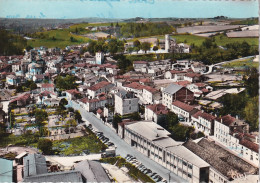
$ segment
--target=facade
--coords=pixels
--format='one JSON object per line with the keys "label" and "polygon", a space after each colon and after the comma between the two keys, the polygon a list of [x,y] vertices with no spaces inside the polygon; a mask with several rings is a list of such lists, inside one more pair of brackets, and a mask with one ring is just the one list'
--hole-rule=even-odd
{"label": "facade", "polygon": [[130,113],[138,112],[139,108],[138,103],[139,99],[137,97],[136,98],[132,92],[128,92],[124,90],[120,90],[119,92],[115,94],[115,113],[117,113],[121,115],[132,114]]}
{"label": "facade", "polygon": [[168,87],[163,90],[162,95],[162,104],[166,106],[170,109],[172,108],[172,102],[176,100],[178,100],[182,102],[187,102],[192,103],[194,99],[194,95],[193,92],[192,92],[186,88],[179,85],[174,84],[170,84]]}
{"label": "facade", "polygon": [[171,110],[177,115],[179,116],[177,117],[184,119],[185,122],[191,122],[191,116],[197,112],[198,110],[195,108],[191,106],[180,101],[177,100],[172,103],[172,108]]}
{"label": "facade", "polygon": [[214,139],[233,152],[238,156],[246,160],[252,164],[253,165],[258,167],[259,165],[259,161],[258,157],[259,153],[259,144],[257,144],[250,139],[250,135],[248,134],[249,130],[249,125],[246,123],[229,115],[227,115],[220,118],[215,119],[214,135]]}
{"label": "facade", "polygon": [[98,94],[103,93],[108,93],[113,86],[113,84],[109,82],[105,81],[103,81],[98,83],[94,85],[93,85],[88,88],[87,93],[90,96],[88,97],[95,98]]}
{"label": "facade", "polygon": [[184,79],[184,75],[188,72],[176,70],[171,70],[166,72],[165,73],[164,78],[167,79],[171,79],[175,82],[179,81],[183,81]]}
{"label": "facade", "polygon": [[45,91],[54,92],[54,84],[48,83],[43,83],[41,86],[41,90],[42,92]]}
{"label": "facade", "polygon": [[14,75],[10,75],[6,76],[6,83],[9,85],[19,85],[17,84],[21,83],[21,79],[18,77]]}
{"label": "facade", "polygon": [[142,70],[142,68],[146,68],[147,66],[147,62],[145,61],[134,61],[133,64],[134,70],[137,72],[141,72]]}
{"label": "facade", "polygon": [[125,135],[124,140],[134,148],[135,148],[146,156],[163,166],[189,182],[208,182],[209,176],[209,169],[210,165],[183,146],[181,144],[183,143],[175,141],[169,137],[170,133],[163,128],[157,124],[151,121],[142,121],[131,124],[125,124]]}
{"label": "facade", "polygon": [[153,105],[149,105],[145,106],[145,120],[154,121],[156,123],[161,120],[165,120],[166,115],[168,114],[168,110],[167,107],[162,104],[155,104]]}
{"label": "facade", "polygon": [[72,90],[68,90],[64,93],[66,93],[66,99],[69,100],[73,100],[77,98],[77,94],[78,95],[81,93],[75,89],[70,89]]}
{"label": "facade", "polygon": [[156,89],[151,87],[147,87],[143,89],[143,93],[142,95],[143,99],[146,104],[152,104],[156,101],[154,100],[159,100],[155,97],[158,95],[160,95],[160,92]]}
{"label": "facade", "polygon": [[104,53],[100,52],[97,52],[96,55],[96,64],[103,64],[104,62]]}
{"label": "facade", "polygon": [[202,111],[199,111],[197,112],[191,116],[191,122],[194,128],[199,131],[203,132],[206,136],[214,135],[214,120],[216,117],[212,115]]}

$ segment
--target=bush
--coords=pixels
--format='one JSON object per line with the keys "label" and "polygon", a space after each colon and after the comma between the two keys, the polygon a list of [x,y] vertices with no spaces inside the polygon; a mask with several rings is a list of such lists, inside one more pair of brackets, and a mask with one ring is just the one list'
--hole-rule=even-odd
{"label": "bush", "polygon": [[47,154],[51,154],[52,150],[52,145],[53,145],[51,140],[47,139],[39,139],[37,146],[43,153],[44,154],[49,155]]}

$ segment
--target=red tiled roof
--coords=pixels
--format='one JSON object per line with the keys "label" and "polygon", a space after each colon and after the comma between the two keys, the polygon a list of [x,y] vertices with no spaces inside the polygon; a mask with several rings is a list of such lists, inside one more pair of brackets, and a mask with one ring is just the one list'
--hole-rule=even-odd
{"label": "red tiled roof", "polygon": [[54,86],[54,84],[50,83],[43,83],[42,86],[42,88],[53,88]]}
{"label": "red tiled roof", "polygon": [[156,89],[149,86],[144,86],[144,89],[152,93],[153,94],[158,92],[160,91]]}
{"label": "red tiled roof", "polygon": [[192,115],[192,117],[193,117],[197,119],[198,119],[202,112],[203,111],[199,111]]}
{"label": "red tiled roof", "polygon": [[203,112],[198,116],[200,116],[205,119],[209,121],[213,121],[216,117],[212,115],[205,112]]}
{"label": "red tiled roof", "polygon": [[204,87],[201,91],[204,93],[210,92],[209,91],[209,90],[205,88]]}
{"label": "red tiled roof", "polygon": [[258,153],[259,151],[259,145],[255,144],[255,143],[245,139],[242,139],[240,142],[240,144],[252,150],[253,150],[253,151]]}
{"label": "red tiled roof", "polygon": [[14,102],[15,101],[24,101],[24,102],[30,98],[30,93],[27,93],[23,94],[10,101],[10,103]]}
{"label": "red tiled roof", "polygon": [[88,89],[94,91],[95,91],[104,87],[112,83],[105,81],[101,81],[103,82],[100,82],[94,85],[89,87]]}
{"label": "red tiled roof", "polygon": [[196,86],[201,87],[205,87],[207,85],[204,83],[194,83]]}
{"label": "red tiled roof", "polygon": [[124,86],[125,87],[136,89],[141,90],[145,88],[146,88],[146,86],[136,82],[133,82]]}
{"label": "red tiled roof", "polygon": [[197,73],[188,73],[184,75],[187,77],[193,78],[196,77],[200,77],[201,75]]}
{"label": "red tiled roof", "polygon": [[50,94],[55,95],[55,93],[48,91],[44,91],[42,92],[38,95],[44,96],[48,96]]}
{"label": "red tiled roof", "polygon": [[159,114],[167,114],[168,112],[168,111],[167,107],[162,104],[153,104],[155,105],[150,105],[146,106],[146,107],[154,112],[154,113]]}
{"label": "red tiled roof", "polygon": [[174,74],[187,73],[185,71],[173,70],[169,71],[173,74]]}
{"label": "red tiled roof", "polygon": [[229,115],[227,115],[220,118],[217,118],[217,122],[218,120],[220,123],[222,118],[222,123],[227,126],[229,126],[237,119]]}
{"label": "red tiled roof", "polygon": [[179,82],[175,82],[173,83],[184,87],[185,87],[192,82],[186,81],[177,81]]}
{"label": "red tiled roof", "polygon": [[65,91],[73,95],[78,94],[80,94],[80,92],[75,89],[70,89],[72,90],[67,90]]}
{"label": "red tiled roof", "polygon": [[101,114],[103,112],[101,108],[99,108],[96,112],[99,114]]}
{"label": "red tiled roof", "polygon": [[172,103],[173,105],[178,107],[188,112],[190,112],[195,108],[193,106],[186,104],[180,101],[177,100]]}

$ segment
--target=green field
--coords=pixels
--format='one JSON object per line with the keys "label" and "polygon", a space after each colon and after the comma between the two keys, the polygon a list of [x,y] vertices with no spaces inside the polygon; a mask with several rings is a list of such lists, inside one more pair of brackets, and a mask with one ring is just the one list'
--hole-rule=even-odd
{"label": "green field", "polygon": [[221,35],[216,35],[218,36],[213,36],[215,37],[215,41],[217,44],[218,45],[225,46],[226,44],[238,42],[241,43],[244,41],[246,41],[249,45],[253,46],[257,46],[259,45],[259,41],[258,38],[228,38],[227,36]]}
{"label": "green field", "polygon": [[253,59],[251,58],[247,59],[241,60],[236,60],[232,62],[221,65],[224,67],[231,68],[238,67],[242,67],[246,66],[250,67],[254,67],[258,68],[259,64],[259,62],[253,62]]}
{"label": "green field", "polygon": [[[76,45],[85,43],[89,41],[91,39],[80,36],[72,34],[69,29],[63,29],[59,30],[56,30],[46,31],[42,33],[47,38],[38,38],[30,40],[28,40],[28,45],[32,46],[33,47],[45,46],[49,48],[52,47],[57,47],[64,48],[69,45]],[[76,41],[74,41],[72,42],[69,37],[73,37]],[[40,35],[40,33],[37,33],[37,35]],[[55,39],[52,38],[54,37]]]}

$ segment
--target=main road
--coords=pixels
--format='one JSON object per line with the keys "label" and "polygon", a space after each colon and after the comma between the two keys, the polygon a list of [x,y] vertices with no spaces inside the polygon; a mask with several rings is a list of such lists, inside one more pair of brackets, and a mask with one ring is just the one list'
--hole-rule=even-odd
{"label": "main road", "polygon": [[161,176],[168,181],[173,182],[188,182],[183,179],[175,174],[171,172],[167,169],[154,161],[150,159],[132,147],[128,144],[122,139],[109,127],[104,124],[104,122],[97,118],[96,117],[93,113],[90,113],[83,109],[77,102],[70,100],[68,104],[68,106],[80,111],[81,114],[83,119],[87,121],[86,123],[89,123],[93,125],[96,130],[103,132],[104,135],[109,138],[111,142],[112,142],[116,145],[117,149],[116,148],[116,153],[121,156],[124,157],[128,154],[130,154],[136,157],[138,161],[139,161],[145,166]]}

